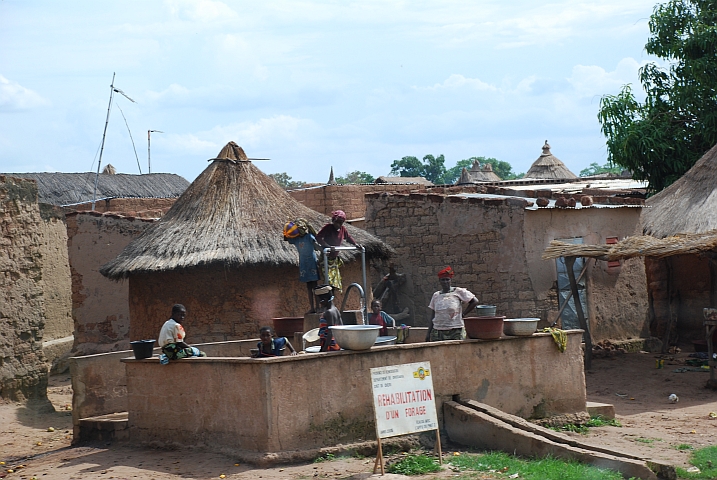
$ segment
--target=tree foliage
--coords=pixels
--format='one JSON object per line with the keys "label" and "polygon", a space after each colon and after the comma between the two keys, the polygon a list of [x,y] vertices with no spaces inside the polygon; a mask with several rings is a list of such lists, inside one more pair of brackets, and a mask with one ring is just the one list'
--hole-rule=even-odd
{"label": "tree foliage", "polygon": [[371,174],[365,172],[359,171],[355,171],[348,173],[344,176],[339,176],[334,179],[339,184],[352,184],[369,183],[373,183],[375,179]]}
{"label": "tree foliage", "polygon": [[474,157],[471,159],[477,159],[482,165],[486,163],[491,164],[494,172],[499,177],[503,180],[510,180],[522,178],[524,175],[524,173],[517,173],[513,172],[511,164],[507,162],[498,160],[494,158],[490,157],[489,158],[483,157]]}
{"label": "tree foliage", "polygon": [[640,69],[640,82],[647,95],[643,104],[636,100],[629,85],[625,86],[618,95],[605,95],[600,102],[599,118],[602,133],[607,137],[608,161],[631,170],[635,179],[648,180],[650,191],[660,191],[679,178],[708,150],[717,143],[717,3],[713,0],[673,0],[655,7],[649,22],[650,36],[645,47],[647,52],[668,62],[668,68],[663,68],[652,62]]}
{"label": "tree foliage", "polygon": [[268,176],[274,179],[282,188],[286,189],[299,188],[306,184],[302,181],[293,181],[291,176],[290,176],[285,172],[270,174]]}
{"label": "tree foliage", "polygon": [[581,170],[579,176],[584,177],[592,176],[606,173],[610,173],[620,175],[623,169],[621,167],[610,164],[609,162],[601,166],[596,162],[592,162],[588,168]]}
{"label": "tree foliage", "polygon": [[402,177],[422,177],[434,183],[439,184],[443,183],[443,176],[446,172],[444,155],[442,154],[437,157],[433,155],[429,154],[424,156],[422,161],[413,156],[408,156],[404,157],[400,160],[394,160],[391,165],[391,170],[390,175],[398,175]]}

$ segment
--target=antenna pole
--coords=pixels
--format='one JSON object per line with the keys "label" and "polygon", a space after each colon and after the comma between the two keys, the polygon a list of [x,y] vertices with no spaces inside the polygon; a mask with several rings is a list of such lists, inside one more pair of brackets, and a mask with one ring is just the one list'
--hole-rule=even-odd
{"label": "antenna pole", "polygon": [[101,164],[102,157],[108,124],[111,108],[112,101],[114,92],[114,81],[116,72],[113,72],[113,77],[111,87],[110,85],[111,90],[107,113],[103,134],[101,146],[98,163],[97,171],[95,181],[92,201],[91,208],[94,212],[95,208],[96,195]]}
{"label": "antenna pole", "polygon": [[150,144],[151,130],[148,130],[148,167],[150,175],[151,173],[151,161],[150,148]]}

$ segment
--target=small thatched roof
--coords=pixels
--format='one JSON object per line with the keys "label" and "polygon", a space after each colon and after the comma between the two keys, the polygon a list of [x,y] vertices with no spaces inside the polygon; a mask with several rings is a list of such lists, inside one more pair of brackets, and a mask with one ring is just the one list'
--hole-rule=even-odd
{"label": "small thatched roof", "polygon": [[[96,199],[119,198],[175,198],[180,196],[190,184],[187,180],[177,174],[159,173],[138,175],[101,173],[98,177]],[[92,202],[96,174],[91,172],[86,173],[8,173],[3,175],[35,180],[38,187],[38,202],[59,206],[67,206]]]}
{"label": "small thatched roof", "polygon": [[643,211],[641,218],[643,233],[660,238],[681,233],[703,233],[717,229],[717,185],[715,181],[717,177],[717,145],[711,149],[688,171],[679,179],[671,185],[646,201],[651,208]]}
{"label": "small thatched roof", "polygon": [[546,140],[542,149],[542,153],[538,159],[533,163],[527,173],[525,174],[524,179],[576,179],[579,177],[574,174],[565,166],[563,162],[553,155],[550,150],[550,146]]}
{"label": "small thatched roof", "polygon": [[428,186],[434,185],[432,182],[422,177],[404,177],[380,176],[373,182],[376,184],[418,184]]}
{"label": "small thatched roof", "polygon": [[557,241],[552,241],[542,255],[542,259],[546,260],[569,256],[597,258],[604,260],[615,260],[639,257],[653,257],[662,258],[677,255],[696,254],[717,249],[717,230],[697,234],[689,234],[659,238],[651,236],[630,236],[615,244],[605,244],[595,245],[573,244]]}
{"label": "small thatched roof", "polygon": [[[120,279],[136,273],[160,272],[212,264],[228,265],[237,267],[254,265],[275,266],[299,264],[298,254],[294,246],[283,240],[282,232],[285,222],[301,217],[306,218],[317,230],[330,221],[329,217],[312,210],[295,200],[276,183],[248,160],[243,150],[233,142],[225,146],[217,157],[196,179],[163,217],[127,246],[118,257],[103,266],[99,272],[112,279]],[[393,252],[391,247],[362,229],[347,225],[349,231],[356,241],[364,245],[369,258],[388,258]],[[353,252],[344,251],[340,254],[346,260],[353,258]]]}
{"label": "small thatched roof", "polygon": [[459,179],[456,184],[465,184],[485,182],[499,182],[503,180],[498,175],[493,172],[492,166],[489,162],[482,165],[478,160],[474,160],[473,164],[470,170],[463,168]]}

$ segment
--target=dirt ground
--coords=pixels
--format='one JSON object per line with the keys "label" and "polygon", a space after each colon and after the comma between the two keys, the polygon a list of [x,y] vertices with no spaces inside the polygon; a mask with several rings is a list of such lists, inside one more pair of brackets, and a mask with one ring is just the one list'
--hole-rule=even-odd
{"label": "dirt ground", "polygon": [[[0,478],[37,479],[151,479],[160,480],[229,478],[234,480],[264,478],[269,480],[323,478],[361,479],[369,477],[374,459],[340,458],[336,460],[263,469],[236,463],[235,459],[190,448],[172,451],[134,448],[127,445],[96,445],[89,447],[71,447],[71,417],[69,409],[72,394],[68,375],[51,376],[48,395],[55,408],[55,413],[41,413],[16,404],[0,404],[0,462]],[[622,427],[591,428],[588,435],[570,434],[587,442],[652,459],[657,459],[685,467],[691,451],[677,449],[681,445],[696,448],[717,444],[717,418],[710,418],[710,412],[717,414],[717,392],[703,388],[710,374],[699,371],[674,371],[686,367],[687,353],[666,357],[663,369],[657,369],[655,354],[628,354],[593,360],[592,370],[586,373],[588,400],[613,404]],[[457,474],[448,469],[425,478],[448,478]],[[448,445],[443,448],[447,456],[459,447]],[[680,398],[674,405],[667,399],[672,392]]]}

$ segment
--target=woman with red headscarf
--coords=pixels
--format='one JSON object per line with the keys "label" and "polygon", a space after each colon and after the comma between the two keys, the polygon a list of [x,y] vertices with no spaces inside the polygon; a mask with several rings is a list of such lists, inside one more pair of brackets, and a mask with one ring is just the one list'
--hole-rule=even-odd
{"label": "woman with red headscarf", "polygon": [[[465,333],[463,317],[478,305],[478,299],[471,292],[464,288],[450,286],[454,273],[453,269],[449,266],[438,272],[439,281],[441,285],[441,290],[434,293],[428,307],[433,311],[433,316],[429,324],[429,328],[426,337],[426,341],[459,340],[465,339]],[[463,308],[464,303],[468,304]]]}
{"label": "woman with red headscarf", "polygon": [[349,243],[359,248],[362,247],[352,237],[348,231],[343,225],[346,220],[346,215],[344,211],[340,210],[332,211],[331,218],[331,222],[326,224],[318,233],[316,237],[317,242],[324,248],[332,248],[328,254],[329,272],[329,277],[327,280],[330,285],[340,290],[342,289],[342,282],[339,267],[343,265],[338,253],[334,247],[340,247],[344,239]]}

